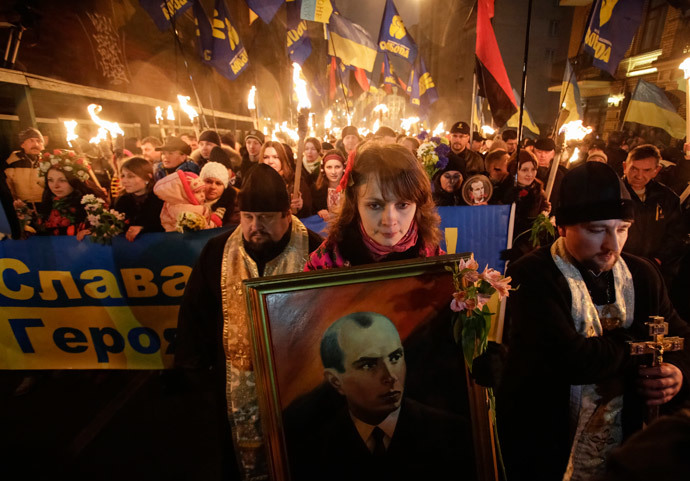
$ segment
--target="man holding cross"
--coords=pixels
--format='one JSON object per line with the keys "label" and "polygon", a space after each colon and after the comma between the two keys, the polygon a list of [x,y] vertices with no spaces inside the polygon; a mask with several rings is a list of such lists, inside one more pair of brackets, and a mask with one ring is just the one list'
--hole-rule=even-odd
{"label": "man holding cross", "polygon": [[641,367],[652,362],[647,356],[632,356],[629,341],[649,339],[649,316],[662,316],[669,324],[669,334],[688,338],[689,327],[672,309],[659,269],[651,261],[621,253],[633,218],[633,208],[629,193],[612,169],[605,164],[589,162],[569,171],[563,179],[556,217],[560,238],[511,265],[507,273],[518,288],[511,296],[508,307],[512,317],[508,335],[509,353],[497,404],[498,422],[509,479],[587,479],[602,472],[608,453],[628,436],[641,428],[647,406],[662,406],[662,410],[670,410],[688,397],[690,373],[690,351],[667,352],[659,367]]}

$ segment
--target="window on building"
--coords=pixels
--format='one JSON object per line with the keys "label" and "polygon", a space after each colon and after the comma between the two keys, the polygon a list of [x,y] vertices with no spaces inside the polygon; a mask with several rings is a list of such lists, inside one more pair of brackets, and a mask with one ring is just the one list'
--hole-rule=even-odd
{"label": "window on building", "polygon": [[552,37],[557,37],[559,34],[559,21],[557,20],[550,20],[549,29],[549,35]]}
{"label": "window on building", "polygon": [[641,53],[660,48],[661,41],[667,10],[667,4],[666,0],[650,0],[642,31],[642,35],[638,53]]}
{"label": "window on building", "polygon": [[544,52],[544,61],[548,63],[553,63],[556,51],[554,50],[556,49],[550,49],[546,48]]}

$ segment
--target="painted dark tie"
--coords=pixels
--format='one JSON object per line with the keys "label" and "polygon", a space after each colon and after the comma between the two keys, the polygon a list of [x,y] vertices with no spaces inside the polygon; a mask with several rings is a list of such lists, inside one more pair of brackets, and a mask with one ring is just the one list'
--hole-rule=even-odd
{"label": "painted dark tie", "polygon": [[384,438],[385,434],[383,430],[379,427],[375,427],[372,433],[372,436],[374,440],[374,445],[373,456],[377,458],[384,457],[386,450],[384,442]]}

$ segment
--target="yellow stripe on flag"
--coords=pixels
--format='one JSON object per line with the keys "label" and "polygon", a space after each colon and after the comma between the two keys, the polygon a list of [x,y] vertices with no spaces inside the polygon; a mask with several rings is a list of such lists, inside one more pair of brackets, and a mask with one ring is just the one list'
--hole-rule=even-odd
{"label": "yellow stripe on flag", "polygon": [[368,47],[341,36],[331,31],[331,41],[328,41],[329,55],[336,56],[342,60],[346,64],[361,68],[367,71],[372,72],[377,54],[377,50]]}
{"label": "yellow stripe on flag", "polygon": [[259,18],[257,14],[250,8],[249,9],[249,25],[253,25],[252,24],[255,20]]}
{"label": "yellow stripe on flag", "polygon": [[[540,130],[533,121],[529,113],[525,109],[523,116],[523,127],[528,129],[536,135],[540,135]],[[519,110],[507,121],[507,126],[517,128],[519,125]]]}
{"label": "yellow stripe on flag", "polygon": [[653,103],[631,100],[629,103],[624,122],[636,122],[643,125],[657,127],[666,131],[673,137],[677,139],[681,139],[685,137],[685,120],[678,114],[662,108]]}

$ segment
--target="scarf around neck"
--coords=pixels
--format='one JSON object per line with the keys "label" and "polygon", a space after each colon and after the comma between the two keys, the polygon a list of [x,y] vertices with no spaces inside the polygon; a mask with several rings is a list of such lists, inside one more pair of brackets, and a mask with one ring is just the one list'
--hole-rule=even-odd
{"label": "scarf around neck", "polygon": [[384,246],[378,243],[367,234],[360,218],[359,227],[363,242],[366,247],[369,251],[374,261],[379,261],[389,254],[396,252],[402,252],[406,251],[417,243],[418,237],[418,227],[415,219],[413,220],[407,232],[399,242],[392,246]]}

